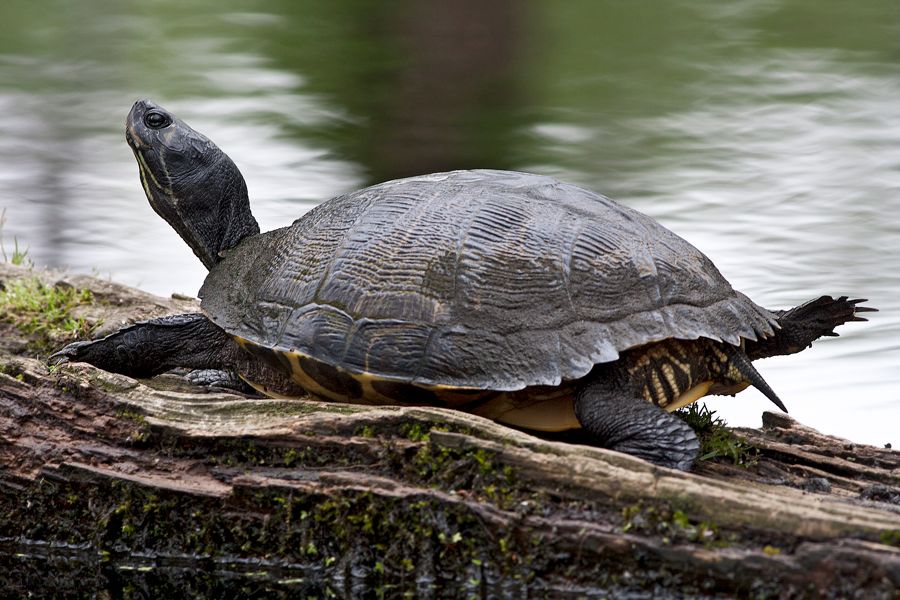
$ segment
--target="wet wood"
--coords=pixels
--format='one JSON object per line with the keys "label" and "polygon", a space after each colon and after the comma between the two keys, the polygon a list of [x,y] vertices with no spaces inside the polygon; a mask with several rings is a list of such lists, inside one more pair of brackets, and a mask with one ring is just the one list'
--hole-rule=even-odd
{"label": "wet wood", "polygon": [[[53,585],[62,597],[70,586],[110,590],[132,586],[158,595],[191,588],[199,596],[232,593],[248,583],[270,592],[360,596],[409,593],[429,597],[525,595],[659,597],[838,597],[895,598],[900,582],[900,456],[896,450],[858,445],[813,431],[784,415],[766,413],[762,430],[739,429],[734,432],[759,450],[750,467],[707,461],[688,474],[655,467],[631,457],[583,445],[542,439],[455,411],[416,407],[369,408],[299,400],[273,400],[193,387],[176,374],[140,381],[77,364],[50,372],[39,357],[29,356],[29,338],[5,322],[0,345],[0,588],[24,593],[36,585]],[[0,265],[0,280],[39,276],[49,283],[93,289],[96,302],[76,310],[106,331],[128,322],[197,308],[193,301],[160,298],[109,282]]]}

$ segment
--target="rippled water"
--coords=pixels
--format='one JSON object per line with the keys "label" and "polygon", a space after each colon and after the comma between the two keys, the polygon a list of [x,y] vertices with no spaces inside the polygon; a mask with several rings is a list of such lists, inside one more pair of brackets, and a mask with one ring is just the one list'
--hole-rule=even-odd
{"label": "rippled water", "polygon": [[[196,292],[205,272],[188,248],[147,206],[121,127],[134,99],[152,97],[213,138],[243,169],[262,228],[285,225],[325,198],[378,181],[416,173],[467,167],[511,168],[550,174],[614,197],[655,217],[707,253],[736,287],[771,309],[790,306],[827,292],[866,296],[882,312],[799,355],[765,361],[758,366],[798,420],[827,432],[870,444],[900,443],[900,23],[895,1],[792,0],[744,1],[685,0],[654,4],[605,1],[455,2],[271,2],[255,13],[235,1],[118,3],[10,0],[0,10],[0,206],[6,208],[5,245],[26,244],[34,263],[100,273],[160,294]],[[732,424],[759,425],[759,414],[771,406],[759,393],[709,401]]]}

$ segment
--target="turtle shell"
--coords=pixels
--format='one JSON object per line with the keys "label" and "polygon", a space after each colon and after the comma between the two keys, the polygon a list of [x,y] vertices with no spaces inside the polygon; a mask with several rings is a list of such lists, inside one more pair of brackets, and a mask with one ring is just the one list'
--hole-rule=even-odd
{"label": "turtle shell", "polygon": [[616,360],[623,350],[668,338],[721,340],[734,344],[772,334],[775,317],[732,288],[704,254],[650,218],[593,192],[547,177],[515,172],[476,170],[434,174],[392,181],[343,195],[319,205],[290,226],[245,239],[211,271],[200,292],[203,310],[214,322],[244,343],[299,357],[322,366],[372,378],[430,387],[511,391],[533,386],[553,386],[585,376],[595,364]]}

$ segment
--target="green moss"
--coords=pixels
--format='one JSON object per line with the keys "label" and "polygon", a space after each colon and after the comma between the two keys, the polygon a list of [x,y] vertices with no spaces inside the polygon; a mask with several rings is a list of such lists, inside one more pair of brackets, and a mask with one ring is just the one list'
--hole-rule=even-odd
{"label": "green moss", "polygon": [[400,430],[401,435],[414,442],[425,442],[429,441],[429,436],[430,428],[425,424],[417,422],[416,422],[402,424]]}
{"label": "green moss", "polygon": [[32,337],[32,350],[40,352],[56,348],[62,343],[89,336],[97,324],[89,325],[84,318],[73,316],[72,311],[76,306],[93,303],[93,297],[90,291],[64,286],[49,286],[35,277],[21,279],[6,281],[4,289],[0,293],[0,318],[14,325],[22,332]]}
{"label": "green moss", "polygon": [[678,410],[673,413],[690,425],[697,435],[701,445],[699,460],[703,461],[724,458],[730,459],[734,464],[748,466],[754,464],[757,460],[758,450],[740,439],[727,427],[727,423],[719,417],[704,404],[693,403],[684,408]]}
{"label": "green moss", "polygon": [[139,426],[128,435],[127,442],[136,446],[145,446],[152,436],[152,429],[146,419],[145,415],[141,411],[128,408],[121,408],[116,411],[116,416],[122,420],[129,421]]}
{"label": "green moss", "polygon": [[463,490],[474,498],[491,503],[502,509],[508,509],[523,500],[533,500],[533,494],[522,490],[527,488],[519,482],[513,467],[497,463],[495,454],[483,449],[462,449],[445,447],[428,440],[414,454],[411,459],[397,466],[404,474],[404,478],[426,486],[451,492]]}
{"label": "green moss", "polygon": [[140,424],[146,424],[146,419],[144,414],[138,411],[128,408],[121,408],[116,411],[116,416],[120,418],[130,420]]}
{"label": "green moss", "polygon": [[880,534],[880,542],[883,544],[900,548],[900,529],[891,530],[885,531]]}
{"label": "green moss", "polygon": [[140,384],[130,378],[98,370],[94,371],[90,371],[87,375],[89,381],[94,388],[113,394],[116,394],[130,390]]}
{"label": "green moss", "polygon": [[285,467],[291,467],[297,463],[301,457],[301,453],[295,448],[289,448],[285,453],[282,461]]}
{"label": "green moss", "polygon": [[269,399],[264,402],[225,402],[208,407],[205,411],[206,415],[211,416],[236,417],[243,416],[256,417],[261,415],[266,416],[299,416],[316,413],[354,414],[372,409],[366,406],[337,403],[312,402],[301,399],[295,399],[281,400]]}
{"label": "green moss", "polygon": [[372,438],[376,437],[375,429],[370,425],[366,425],[358,429],[355,433],[356,436],[368,438]]}
{"label": "green moss", "polygon": [[149,443],[174,456],[202,458],[209,463],[230,467],[255,466],[266,466],[282,468],[307,468],[316,469],[324,467],[339,468],[353,466],[364,466],[376,459],[372,457],[356,455],[351,451],[326,448],[319,445],[304,445],[302,439],[296,441],[298,445],[260,444],[251,439],[233,438],[222,438],[203,440],[190,440],[169,437],[165,432],[161,435],[150,427]]}
{"label": "green moss", "polygon": [[716,524],[708,521],[698,521],[690,519],[687,513],[679,509],[673,508],[669,503],[663,502],[648,503],[639,502],[622,508],[621,513],[623,521],[622,528],[623,533],[638,533],[649,535],[660,536],[665,543],[697,543],[709,547],[720,547],[730,545],[732,540],[725,539]]}
{"label": "green moss", "polygon": [[454,433],[478,437],[484,434],[478,430],[456,423],[451,423],[436,419],[430,420],[418,420],[403,422],[393,433],[414,442],[430,442],[432,432],[443,432]]}

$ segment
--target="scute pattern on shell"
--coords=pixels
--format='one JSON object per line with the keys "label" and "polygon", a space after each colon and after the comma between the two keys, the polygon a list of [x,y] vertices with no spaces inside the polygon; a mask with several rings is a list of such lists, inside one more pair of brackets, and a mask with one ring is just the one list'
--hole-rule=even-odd
{"label": "scute pattern on shell", "polygon": [[616,360],[622,350],[671,337],[686,339],[705,337],[734,343],[772,334],[775,317],[733,289],[704,254],[650,218],[590,191],[546,177],[522,173],[478,170],[449,172],[392,181],[331,199],[289,226],[245,240],[212,270],[200,293],[204,311],[223,329],[266,347],[296,351],[352,372],[370,372],[377,377],[421,384],[508,390],[581,378],[596,364]]}

